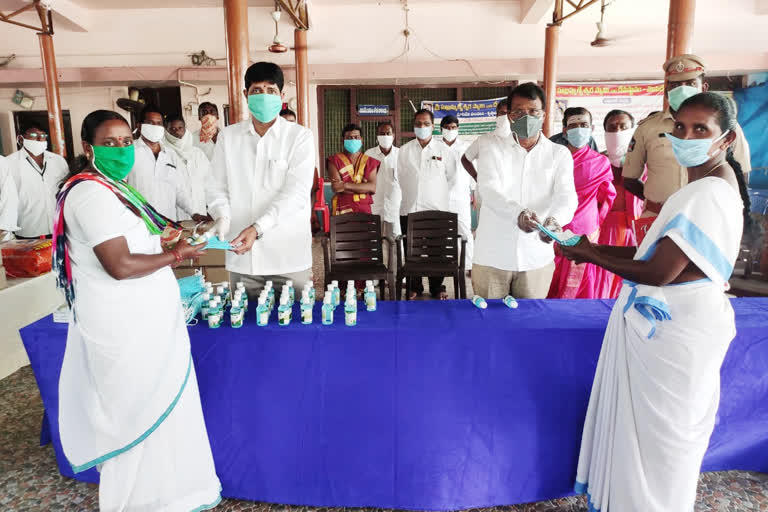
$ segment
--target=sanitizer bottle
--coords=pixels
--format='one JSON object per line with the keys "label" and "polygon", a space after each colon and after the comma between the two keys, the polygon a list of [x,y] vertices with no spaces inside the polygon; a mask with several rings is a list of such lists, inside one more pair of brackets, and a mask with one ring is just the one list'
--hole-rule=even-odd
{"label": "sanitizer bottle", "polygon": [[267,304],[268,296],[262,293],[262,294],[258,300],[257,311],[256,309],[257,319],[257,326],[266,326],[268,323],[270,311]]}
{"label": "sanitizer bottle", "polygon": [[301,305],[301,318],[302,324],[312,324],[313,306],[309,296],[309,292],[305,289],[302,294]]}
{"label": "sanitizer bottle", "polygon": [[291,304],[295,303],[295,291],[292,280],[287,280],[286,283],[287,288],[288,286],[289,298],[289,303]]}
{"label": "sanitizer bottle", "polygon": [[517,309],[518,307],[518,303],[514,297],[510,295],[507,295],[503,300],[503,302],[508,308],[513,309]]}
{"label": "sanitizer bottle", "polygon": [[336,307],[340,305],[341,299],[341,293],[339,288],[339,284],[337,280],[333,280],[332,282],[333,290],[333,303],[334,307]]}
{"label": "sanitizer bottle", "polygon": [[368,284],[364,294],[364,299],[366,306],[366,311],[376,311],[377,307],[377,297],[376,292],[371,281],[368,281]]}
{"label": "sanitizer bottle", "polygon": [[487,309],[488,305],[484,298],[481,297],[477,295],[476,295],[472,297],[472,302],[477,308],[482,309]]}
{"label": "sanitizer bottle", "polygon": [[207,292],[203,294],[203,301],[201,307],[201,316],[203,320],[207,320],[210,304],[211,295]]}
{"label": "sanitizer bottle", "polygon": [[283,295],[280,300],[280,304],[278,310],[278,323],[282,326],[286,326],[290,324],[291,318],[291,307],[288,303],[288,295]]}
{"label": "sanitizer bottle", "polygon": [[349,296],[345,304],[345,324],[348,326],[355,326],[357,322],[357,302],[353,296]]}
{"label": "sanitizer bottle", "polygon": [[[322,325],[329,325],[333,324],[334,308],[332,302],[333,301],[332,294],[326,294],[324,298],[322,309]],[[331,286],[329,284],[329,289]]]}

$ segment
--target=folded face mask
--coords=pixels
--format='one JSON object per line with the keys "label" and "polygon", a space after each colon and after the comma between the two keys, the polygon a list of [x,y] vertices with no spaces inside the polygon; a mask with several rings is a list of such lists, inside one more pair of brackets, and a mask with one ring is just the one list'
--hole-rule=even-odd
{"label": "folded face mask", "polygon": [[208,249],[230,250],[234,249],[230,242],[225,240],[221,240],[218,236],[212,236],[208,241],[205,248]]}
{"label": "folded face mask", "polygon": [[576,235],[569,230],[562,232],[555,232],[550,230],[541,224],[537,223],[538,229],[550,238],[555,241],[559,244],[565,246],[574,246],[578,244],[582,237],[580,235]]}
{"label": "folded face mask", "polygon": [[202,274],[197,273],[194,275],[178,279],[178,283],[181,296],[183,301],[191,298],[198,294],[202,294],[204,290],[204,278]]}

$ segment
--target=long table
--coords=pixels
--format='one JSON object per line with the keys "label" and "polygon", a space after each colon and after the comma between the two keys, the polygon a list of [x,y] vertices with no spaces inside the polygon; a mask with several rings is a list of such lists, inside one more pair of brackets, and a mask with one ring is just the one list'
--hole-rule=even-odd
{"label": "long table", "polygon": [[[493,300],[487,310],[479,310],[468,301],[380,303],[377,313],[360,312],[357,327],[345,327],[340,314],[332,326],[316,324],[257,327],[252,310],[243,329],[195,327],[189,329],[203,407],[217,470],[225,496],[286,504],[343,507],[364,506],[401,509],[450,510],[527,502],[561,497],[572,493],[583,421],[611,301],[522,301],[514,311]],[[702,470],[768,470],[768,299],[734,299],[738,331],[722,369],[722,395],[717,424]],[[95,469],[74,476],[61,450],[58,428],[58,380],[68,327],[46,318],[20,331],[38,382],[46,412],[42,441],[52,440],[61,474],[91,482],[99,479]]]}

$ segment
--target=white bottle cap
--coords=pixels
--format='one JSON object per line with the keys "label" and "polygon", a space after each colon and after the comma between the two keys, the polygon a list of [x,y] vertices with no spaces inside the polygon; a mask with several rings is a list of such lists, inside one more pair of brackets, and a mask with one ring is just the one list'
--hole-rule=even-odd
{"label": "white bottle cap", "polygon": [[273,282],[271,280],[267,280],[269,281],[266,281],[265,286],[271,288],[273,286]]}
{"label": "white bottle cap", "polygon": [[223,282],[221,284],[225,289],[229,289],[230,287],[230,283],[227,281]]}
{"label": "white bottle cap", "polygon": [[335,287],[338,287],[339,282],[337,281],[339,280],[333,280],[332,283]]}
{"label": "white bottle cap", "polygon": [[216,291],[217,291],[218,294],[220,294],[224,293],[224,287],[222,286],[218,286]]}
{"label": "white bottle cap", "polygon": [[334,290],[334,286],[333,284],[329,284],[327,287],[328,291],[331,292]]}
{"label": "white bottle cap", "polygon": [[287,280],[286,282],[286,286],[291,287],[293,287],[293,281],[291,280]]}
{"label": "white bottle cap", "polygon": [[258,302],[259,305],[265,305],[266,303],[266,297],[263,295],[259,297]]}
{"label": "white bottle cap", "polygon": [[206,293],[203,293],[203,300],[205,301],[209,301],[210,299],[211,298],[209,293],[208,292],[204,292]]}
{"label": "white bottle cap", "polygon": [[332,305],[331,304],[332,297],[328,295],[325,295],[323,303],[328,305]]}
{"label": "white bottle cap", "polygon": [[373,281],[371,280],[367,280],[366,282],[366,286],[373,286]]}
{"label": "white bottle cap", "polygon": [[347,285],[349,287],[354,287],[354,280],[348,280]]}
{"label": "white bottle cap", "polygon": [[240,281],[236,284],[237,288],[242,289],[245,287],[243,282],[241,281]]}

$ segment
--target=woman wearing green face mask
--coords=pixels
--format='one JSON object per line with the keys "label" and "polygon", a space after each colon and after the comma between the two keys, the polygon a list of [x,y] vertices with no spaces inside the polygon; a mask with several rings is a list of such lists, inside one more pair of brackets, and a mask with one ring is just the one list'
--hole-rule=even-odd
{"label": "woman wearing green face mask", "polygon": [[90,113],[83,122],[81,134],[85,156],[80,169],[64,185],[58,197],[54,226],[54,270],[72,311],[59,385],[59,423],[63,450],[76,473],[96,466],[100,473],[99,507],[103,510],[133,510],[147,506],[154,510],[205,510],[218,504],[220,491],[203,417],[178,286],[170,268],[172,264],[204,253],[182,241],[170,253],[162,250],[159,235],[170,221],[158,214],[140,195],[123,181],[133,166],[133,140],[128,123],[117,113],[103,110]]}

